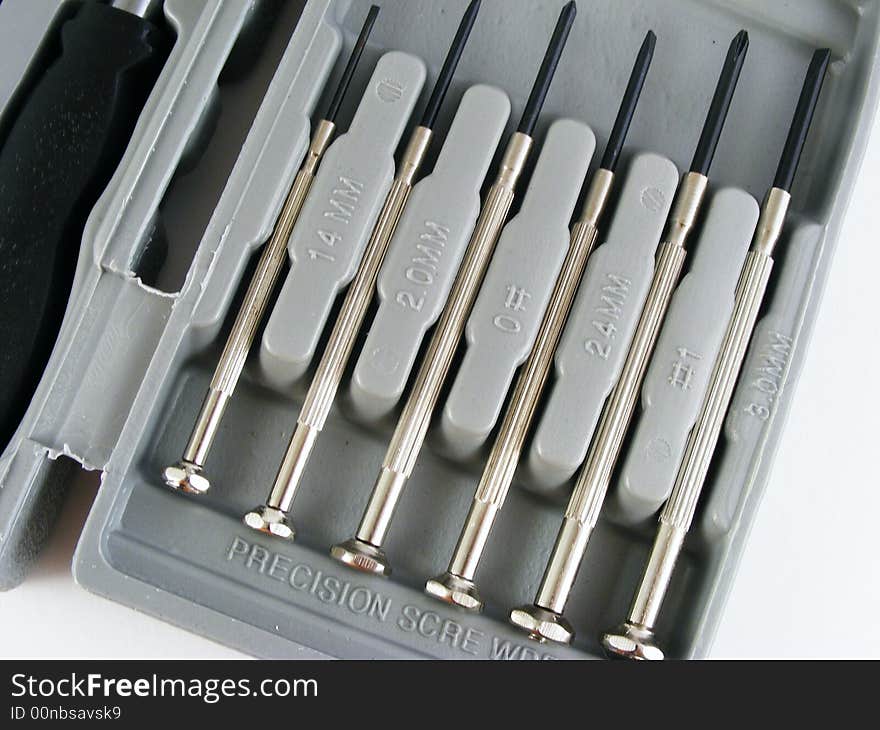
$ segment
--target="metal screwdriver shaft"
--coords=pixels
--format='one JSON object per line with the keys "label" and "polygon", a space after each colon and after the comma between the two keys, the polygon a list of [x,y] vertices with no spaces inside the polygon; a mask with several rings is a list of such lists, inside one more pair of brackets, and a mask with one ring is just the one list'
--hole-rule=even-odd
{"label": "metal screwdriver shaft", "polygon": [[697,220],[708,183],[707,176],[748,48],[748,35],[742,30],[731,43],[690,171],[683,179],[668,223],[664,242],[660,245],[651,286],[618,381],[603,410],[598,429],[578,478],[534,603],[511,611],[509,620],[535,639],[570,643],[574,636],[574,629],[562,615],[601,509],[616,461],[637,400],[638,392],[662,322],[686,257],[685,243]]}
{"label": "metal screwdriver shaft", "polygon": [[576,14],[576,4],[572,1],[563,8],[516,133],[510,138],[496,179],[489,191],[444,309],[397,425],[377,480],[355,537],[331,548],[331,555],[350,567],[376,574],[388,575],[390,569],[382,545],[396,507],[414,467],[442,388],[478,289],[512,204],[517,183],[530,152],[533,132]]}
{"label": "metal screwdriver shaft", "polygon": [[316,440],[327,419],[346,366],[373,295],[379,270],[408,199],[416,176],[428,150],[435,122],[474,24],[480,5],[480,0],[473,0],[464,14],[437,80],[420,124],[413,132],[354,279],[348,289],[338,316],[305,398],[296,426],[268,497],[267,503],[244,515],[244,523],[258,531],[292,540],[296,535],[290,519],[290,511],[300,482]]}
{"label": "metal screwdriver shaft", "polygon": [[515,472],[526,436],[551,367],[553,356],[580,282],[588,258],[598,236],[598,224],[610,195],[618,160],[652,60],[657,37],[649,30],[640,49],[599,169],[592,180],[579,218],[572,228],[570,245],[552,293],[532,350],[520,373],[447,571],[426,584],[425,590],[431,596],[469,610],[481,610],[483,605],[473,579],[494,522],[503,505]]}
{"label": "metal screwdriver shaft", "polygon": [[767,286],[773,265],[773,253],[781,235],[790,201],[790,190],[826,73],[830,52],[824,48],[813,55],[775,180],[765,199],[760,219],[742,272],[735,299],[735,307],[710,379],[710,384],[696,424],[690,436],[672,493],[661,514],[660,523],[651,554],[626,622],[603,635],[602,642],[608,654],[634,659],[662,659],[665,655],[655,642],[654,627],[698,502]]}
{"label": "metal screwdriver shaft", "polygon": [[263,251],[217,365],[191,435],[180,462],[165,469],[163,475],[166,485],[192,494],[203,494],[209,489],[210,483],[203,470],[226,408],[241,374],[257,329],[285,260],[287,243],[310,189],[320,162],[335,132],[335,120],[379,11],[375,5],[370,8],[326,114],[319,123],[313,135],[303,163],[293,182],[270,239]]}

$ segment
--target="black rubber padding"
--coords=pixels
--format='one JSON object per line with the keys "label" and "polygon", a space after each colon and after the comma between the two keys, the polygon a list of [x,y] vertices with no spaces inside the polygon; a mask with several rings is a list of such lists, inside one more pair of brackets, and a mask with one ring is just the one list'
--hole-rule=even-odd
{"label": "black rubber padding", "polygon": [[73,280],[83,230],[88,214],[113,173],[127,145],[135,123],[164,60],[168,44],[165,34],[144,19],[106,5],[90,2],[61,27],[61,55],[52,63],[21,105],[0,150],[0,404],[0,449],[5,448],[28,406],[50,356],[61,324]]}

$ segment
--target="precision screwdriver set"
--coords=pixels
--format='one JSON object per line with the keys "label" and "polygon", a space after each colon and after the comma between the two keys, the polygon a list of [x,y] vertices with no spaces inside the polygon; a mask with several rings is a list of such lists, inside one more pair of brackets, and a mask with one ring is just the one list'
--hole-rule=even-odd
{"label": "precision screwdriver set", "polygon": [[[255,655],[267,657],[561,659],[607,656],[641,659],[706,657],[783,430],[844,213],[876,108],[880,3],[869,0],[802,0],[797,6],[753,0],[398,0],[220,1],[165,0],[159,13],[175,38],[117,169],[88,220],[64,324],[29,408],[0,461],[0,584],[18,584],[45,536],[77,462],[104,475],[74,558],[75,579],[89,589]],[[228,91],[254,66],[266,77],[244,122],[245,97]],[[224,140],[239,125],[237,148]]]}

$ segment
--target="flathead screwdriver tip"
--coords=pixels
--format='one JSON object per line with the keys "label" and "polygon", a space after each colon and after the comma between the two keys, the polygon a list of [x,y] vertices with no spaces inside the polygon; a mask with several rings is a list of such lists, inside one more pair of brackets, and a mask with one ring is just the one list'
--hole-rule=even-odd
{"label": "flathead screwdriver tip", "polygon": [[614,173],[623,147],[653,58],[656,42],[656,36],[653,31],[649,30],[646,35],[641,46],[633,68],[601,162],[600,167]]}
{"label": "flathead screwdriver tip", "polygon": [[451,44],[442,68],[439,74],[420,122],[420,126],[430,129],[434,126],[437,117],[474,24],[481,5],[481,0],[472,0],[461,19],[455,36]]}
{"label": "flathead screwdriver tip", "polygon": [[774,182],[773,187],[790,192],[822,88],[826,76],[831,54],[830,49],[819,49],[814,52],[806,75]]}
{"label": "flathead screwdriver tip", "polygon": [[353,47],[347,63],[327,110],[323,118],[328,121],[335,122],[342,103],[352,79],[380,10],[380,6],[372,5],[367,14],[358,37]]}
{"label": "flathead screwdriver tip", "polygon": [[562,8],[552,36],[520,121],[518,132],[526,135],[532,136],[547,94],[577,13],[577,8],[575,0],[571,0]]}
{"label": "flathead screwdriver tip", "polygon": [[741,30],[731,42],[715,91],[695,154],[691,166],[691,171],[704,176],[708,175],[736,88],[749,46],[749,36],[745,30]]}

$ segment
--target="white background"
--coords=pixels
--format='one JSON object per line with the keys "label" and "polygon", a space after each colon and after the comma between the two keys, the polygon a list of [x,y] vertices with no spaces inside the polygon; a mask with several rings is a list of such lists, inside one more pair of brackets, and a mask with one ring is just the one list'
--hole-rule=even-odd
{"label": "white background", "polygon": [[[713,651],[713,657],[880,657],[880,572],[878,568],[880,545],[880,476],[878,412],[880,406],[880,244],[877,200],[880,196],[880,127],[877,123],[839,245],[812,342],[764,501],[761,507]],[[70,561],[75,542],[96,488],[96,479],[87,477],[76,484],[51,543],[24,585],[0,596],[0,657],[241,657],[239,653],[78,589],[70,576]]]}

